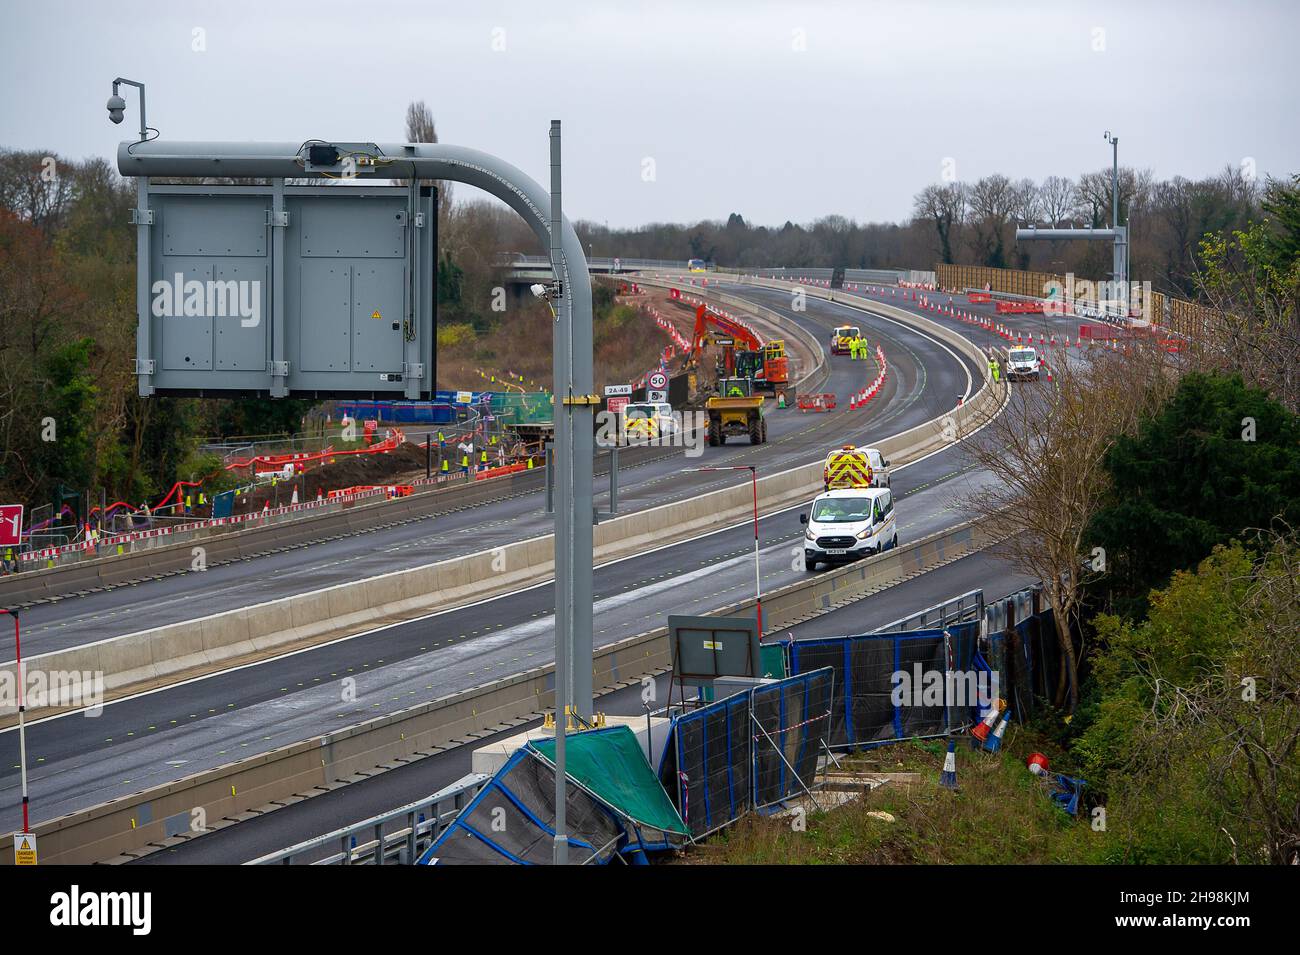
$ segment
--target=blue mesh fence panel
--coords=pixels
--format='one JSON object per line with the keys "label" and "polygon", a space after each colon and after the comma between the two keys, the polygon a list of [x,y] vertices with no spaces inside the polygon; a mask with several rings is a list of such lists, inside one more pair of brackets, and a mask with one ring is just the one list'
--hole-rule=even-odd
{"label": "blue mesh fence panel", "polygon": [[750,808],[749,698],[747,693],[741,693],[689,712],[674,720],[660,769],[660,779],[694,837],[699,837],[733,821]]}
{"label": "blue mesh fence panel", "polygon": [[[553,768],[529,749],[519,749],[419,859],[419,864],[548,864],[552,859],[555,812],[555,774]],[[608,808],[579,787],[570,785],[565,790],[566,824],[570,839],[570,864],[610,861],[624,835],[620,821]]]}
{"label": "blue mesh fence panel", "polygon": [[903,705],[894,707],[896,738],[905,738],[944,735],[948,730],[948,710],[945,704],[945,685],[940,682],[938,692],[931,691],[929,684],[937,676],[942,680],[948,670],[947,644],[941,631],[930,636],[908,639],[900,636],[895,639],[896,669],[911,676],[912,699],[903,699]]}
{"label": "blue mesh fence panel", "polygon": [[751,691],[754,806],[759,809],[811,788],[815,775],[822,742],[827,737],[832,702],[833,670],[828,667],[795,676]]}
{"label": "blue mesh fence panel", "polygon": [[902,670],[913,680],[935,672],[941,681],[948,666],[943,630],[931,630],[792,641],[790,653],[792,671],[797,674],[825,666],[833,670],[832,718],[828,742],[832,747],[847,748],[870,746],[914,736],[939,735],[947,732],[947,712],[941,701],[938,706],[895,706],[893,673]]}
{"label": "blue mesh fence panel", "polygon": [[953,664],[956,669],[971,669],[977,645],[980,626],[978,620],[953,625],[949,625],[946,629],[950,635],[953,659]]}

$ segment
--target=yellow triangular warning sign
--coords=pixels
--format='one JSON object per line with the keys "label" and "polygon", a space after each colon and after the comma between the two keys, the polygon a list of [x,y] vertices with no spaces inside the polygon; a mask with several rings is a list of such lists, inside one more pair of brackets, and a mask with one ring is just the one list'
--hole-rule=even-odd
{"label": "yellow triangular warning sign", "polygon": [[377,309],[372,312],[372,319],[377,320],[381,319],[381,312]]}
{"label": "yellow triangular warning sign", "polygon": [[38,864],[37,853],[37,840],[34,834],[27,832],[14,833],[13,843],[14,847],[14,864],[21,866],[34,866]]}

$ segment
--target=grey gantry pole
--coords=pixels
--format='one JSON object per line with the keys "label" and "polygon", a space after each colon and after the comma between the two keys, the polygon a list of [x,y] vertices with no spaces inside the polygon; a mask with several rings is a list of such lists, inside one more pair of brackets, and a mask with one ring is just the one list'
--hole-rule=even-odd
{"label": "grey gantry pole", "polygon": [[[519,212],[550,251],[556,286],[555,386],[556,606],[556,723],[563,727],[566,700],[584,721],[592,717],[592,597],[594,409],[600,402],[593,394],[592,309],[590,277],[584,249],[573,228],[561,215],[559,168],[560,127],[557,121],[551,127],[552,194],[515,167],[481,151],[445,144],[334,143],[338,147],[377,156],[382,161],[356,170],[357,179],[387,178],[392,163],[415,178],[450,180],[482,188]],[[259,143],[231,142],[164,142],[157,139],[119,144],[118,168],[122,175],[139,178],[139,357],[150,355],[148,225],[151,221],[148,177],[318,178],[322,170],[308,168],[306,144],[299,142]],[[138,365],[140,394],[150,394],[150,363]]]}
{"label": "grey gantry pole", "polygon": [[1119,222],[1118,138],[1107,130],[1104,135],[1106,141],[1112,145],[1112,229],[1114,233],[1112,277],[1113,281],[1112,298],[1118,302],[1119,317],[1127,317],[1129,313],[1129,301],[1130,295],[1128,269],[1129,258],[1127,228],[1121,229]]}
{"label": "grey gantry pole", "polygon": [[[1034,226],[1016,229],[1016,241],[1041,239],[1048,240],[1065,240],[1082,239],[1111,241],[1113,250],[1113,263],[1111,289],[1104,302],[1116,302],[1117,318],[1128,318],[1130,297],[1128,227],[1119,225],[1119,200],[1117,147],[1119,139],[1106,130],[1103,137],[1113,146],[1112,187],[1112,228],[1064,229],[1055,228],[1039,229]],[[1104,307],[1109,315],[1109,303]],[[1099,294],[1099,305],[1103,301]]]}
{"label": "grey gantry pole", "polygon": [[1112,228],[1118,229],[1119,225],[1118,172],[1117,150],[1118,146],[1118,137],[1112,137],[1108,131],[1106,135],[1113,148],[1112,191]]}
{"label": "grey gantry pole", "polygon": [[556,469],[554,554],[555,580],[555,831],[553,847],[553,864],[567,865],[568,851],[566,808],[566,727],[571,691],[569,669],[574,607],[573,596],[574,550],[574,471],[572,406],[568,401],[573,392],[572,361],[572,312],[565,274],[560,236],[561,210],[561,146],[559,121],[552,121],[550,131],[550,255],[554,278],[560,290],[554,311],[555,323],[553,340],[554,452],[551,463]]}

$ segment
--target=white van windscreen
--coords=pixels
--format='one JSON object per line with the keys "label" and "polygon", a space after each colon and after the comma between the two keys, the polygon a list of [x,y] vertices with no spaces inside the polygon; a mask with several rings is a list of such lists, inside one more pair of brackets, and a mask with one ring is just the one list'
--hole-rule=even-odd
{"label": "white van windscreen", "polygon": [[833,498],[819,501],[815,504],[811,519],[819,523],[852,523],[868,520],[871,514],[872,500],[868,498]]}

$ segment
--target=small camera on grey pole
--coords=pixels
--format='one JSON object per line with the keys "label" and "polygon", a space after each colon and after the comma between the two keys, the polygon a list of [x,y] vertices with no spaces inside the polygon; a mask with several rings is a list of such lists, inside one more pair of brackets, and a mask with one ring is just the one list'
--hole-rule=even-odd
{"label": "small camera on grey pole", "polygon": [[115,124],[121,124],[124,118],[124,112],[126,104],[124,98],[115,93],[109,97],[106,106],[109,113],[110,120]]}

